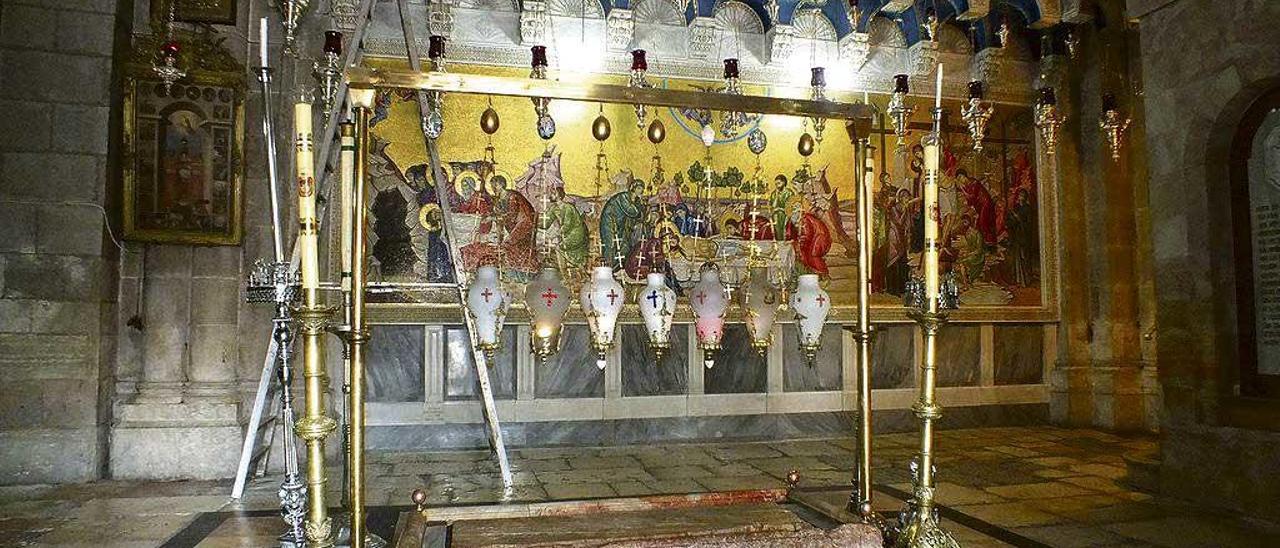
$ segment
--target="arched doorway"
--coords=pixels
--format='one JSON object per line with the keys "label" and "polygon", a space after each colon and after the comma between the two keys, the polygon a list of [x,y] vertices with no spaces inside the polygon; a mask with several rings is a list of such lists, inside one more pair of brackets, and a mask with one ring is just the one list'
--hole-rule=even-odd
{"label": "arched doorway", "polygon": [[1273,89],[1253,103],[1242,118],[1232,142],[1230,163],[1232,223],[1236,271],[1236,308],[1241,394],[1246,396],[1280,398],[1280,89]]}

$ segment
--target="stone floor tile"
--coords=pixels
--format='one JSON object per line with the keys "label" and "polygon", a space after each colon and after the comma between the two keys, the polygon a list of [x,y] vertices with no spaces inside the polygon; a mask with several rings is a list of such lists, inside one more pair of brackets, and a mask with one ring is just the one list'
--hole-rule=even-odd
{"label": "stone floor tile", "polygon": [[1068,466],[1068,469],[1085,475],[1096,476],[1111,479],[1117,479],[1125,477],[1128,472],[1124,467],[1103,464],[1092,463]]}
{"label": "stone floor tile", "polygon": [[613,469],[624,468],[641,468],[641,462],[635,458],[630,456],[574,456],[567,459],[572,469],[579,470]]}
{"label": "stone floor tile", "polygon": [[621,482],[615,482],[608,485],[615,491],[618,496],[641,496],[657,494],[657,491],[645,484],[637,481],[625,481]]}
{"label": "stone floor tile", "polygon": [[695,480],[709,490],[717,491],[748,490],[752,489],[785,488],[785,483],[776,478],[764,475],[744,476],[704,478]]}
{"label": "stone floor tile", "polygon": [[1133,540],[1111,532],[1091,527],[1071,524],[1069,525],[1052,525],[1048,526],[1015,528],[1013,532],[1056,548],[1080,548],[1122,546]]}
{"label": "stone floor tile", "polygon": [[1093,476],[1079,476],[1064,478],[1061,481],[1095,491],[1107,493],[1114,493],[1128,491],[1130,489],[1109,479]]}
{"label": "stone floor tile", "polygon": [[723,461],[733,461],[749,459],[758,459],[782,457],[782,453],[772,448],[765,444],[744,444],[740,445],[727,445],[713,446],[707,449],[707,453],[716,458]]}
{"label": "stone floor tile", "polygon": [[1038,477],[1050,479],[1057,479],[1077,476],[1079,474],[1069,471],[1059,470],[1061,469],[1045,468],[1047,469],[1038,470],[1031,473]]}
{"label": "stone floor tile", "polygon": [[1041,483],[1034,483],[987,487],[987,491],[1002,497],[1012,499],[1027,499],[1065,497],[1091,493],[1089,491],[1078,486],[1057,482],[1043,482]]}
{"label": "stone floor tile", "polygon": [[1104,525],[1104,529],[1132,539],[1169,547],[1231,547],[1235,548],[1262,547],[1272,547],[1280,545],[1280,536],[1259,533],[1255,530],[1248,530],[1238,525],[1220,520],[1189,516],[1179,516]]}
{"label": "stone floor tile", "polygon": [[1038,457],[1044,455],[1040,451],[1007,445],[1000,445],[987,448],[991,451],[1005,454],[1017,457],[1029,458]]}
{"label": "stone floor tile", "polygon": [[1028,460],[1029,463],[1047,467],[1064,467],[1072,465],[1077,465],[1082,462],[1075,458],[1060,456],[1047,456],[1045,457],[1032,458]]}
{"label": "stone floor tile", "polygon": [[824,440],[798,440],[773,444],[772,443],[771,447],[789,456],[795,457],[802,456],[808,456],[815,457],[849,452],[849,449],[838,447]]}
{"label": "stone floor tile", "polygon": [[646,471],[655,478],[660,480],[708,477],[715,474],[709,469],[701,466],[674,466],[676,467],[656,468],[646,468]]}
{"label": "stone floor tile", "polygon": [[776,478],[783,479],[792,469],[803,473],[820,470],[829,470],[833,468],[815,457],[783,457],[781,458],[757,459],[750,459],[742,462],[763,471]]}
{"label": "stone floor tile", "polygon": [[1065,522],[1064,518],[1037,509],[1023,502],[1007,502],[1002,503],[954,506],[955,510],[998,526],[1006,528],[1055,524]]}
{"label": "stone floor tile", "polygon": [[553,499],[562,499],[595,498],[616,496],[617,494],[607,483],[572,483],[570,484],[546,484],[544,487],[548,496]]}

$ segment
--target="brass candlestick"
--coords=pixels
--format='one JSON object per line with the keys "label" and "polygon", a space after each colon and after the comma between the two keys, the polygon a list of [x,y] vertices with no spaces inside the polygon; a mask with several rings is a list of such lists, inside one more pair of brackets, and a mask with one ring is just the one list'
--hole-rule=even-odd
{"label": "brass candlestick", "polygon": [[926,223],[924,249],[925,280],[913,282],[906,292],[910,317],[919,323],[923,331],[924,349],[918,400],[911,408],[921,423],[921,443],[919,452],[911,464],[913,492],[905,510],[900,514],[898,533],[895,545],[900,548],[960,548],[954,538],[941,527],[935,502],[933,451],[933,436],[934,422],[941,417],[941,407],[935,402],[936,384],[936,338],[938,330],[946,319],[946,312],[940,310],[940,302],[953,302],[953,298],[939,296],[955,287],[952,283],[938,284],[937,267],[939,246],[936,227],[936,199],[939,176],[938,160],[941,134],[942,108],[933,108],[933,131],[924,139],[926,151],[924,190]]}

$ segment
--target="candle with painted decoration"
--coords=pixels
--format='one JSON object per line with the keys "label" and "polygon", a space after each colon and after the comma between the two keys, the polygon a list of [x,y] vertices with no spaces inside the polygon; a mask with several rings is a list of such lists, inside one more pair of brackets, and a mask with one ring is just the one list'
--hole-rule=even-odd
{"label": "candle with painted decoration", "polygon": [[355,128],[354,124],[345,123],[340,126],[340,225],[341,247],[341,290],[350,291],[352,264],[351,246],[354,214],[352,201],[354,196]]}
{"label": "candle with painted decoration", "polygon": [[298,211],[300,224],[299,241],[300,267],[303,290],[319,290],[318,273],[318,222],[316,211],[312,117],[312,104],[301,100],[294,107],[294,131],[296,178],[299,204]]}
{"label": "candle with painted decoration", "polygon": [[[926,300],[930,312],[936,312],[936,299],[939,281],[938,248],[938,182],[940,143],[939,127],[935,121],[934,131],[926,137],[924,144],[924,170],[925,178],[923,189],[924,238],[925,242],[923,265],[925,284]],[[943,68],[940,63],[938,69],[935,101],[936,117],[940,117]]]}

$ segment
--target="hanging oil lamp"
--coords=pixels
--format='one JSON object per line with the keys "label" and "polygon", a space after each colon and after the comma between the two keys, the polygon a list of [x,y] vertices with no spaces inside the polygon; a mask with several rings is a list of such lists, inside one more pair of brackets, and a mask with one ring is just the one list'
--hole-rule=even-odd
{"label": "hanging oil lamp", "polygon": [[985,136],[988,122],[993,112],[993,108],[990,103],[984,101],[984,84],[980,81],[970,81],[968,85],[969,98],[961,110],[961,118],[967,125],[969,133],[973,142],[973,150],[982,151],[982,142]]}
{"label": "hanging oil lamp", "polygon": [[646,277],[646,286],[638,293],[638,307],[644,322],[648,336],[648,347],[654,357],[655,363],[660,363],[664,354],[670,347],[670,336],[677,299],[675,292],[666,285],[666,275],[661,272],[649,272]]}
{"label": "hanging oil lamp", "polygon": [[[443,93],[438,91],[426,92],[428,114],[423,122],[424,133],[432,139],[437,139],[442,135],[444,128],[444,123],[442,115],[442,101]],[[445,40],[443,36],[431,35],[429,39],[428,57],[431,64],[431,72],[446,72],[445,65]]]}
{"label": "hanging oil lamp", "polygon": [[921,27],[924,35],[924,39],[930,42],[937,42],[940,23],[935,8],[928,8]]}
{"label": "hanging oil lamp", "polygon": [[614,345],[616,323],[625,303],[624,287],[615,279],[613,268],[606,266],[598,266],[593,269],[591,277],[581,288],[579,298],[583,313],[586,318],[592,341],[592,346],[597,355],[597,366],[601,369],[605,369],[607,353]]}
{"label": "hanging oil lamp", "polygon": [[276,7],[280,13],[282,25],[285,31],[285,49],[292,55],[296,55],[296,36],[299,25],[311,6],[311,0],[276,0]]}
{"label": "hanging oil lamp", "polygon": [[[532,98],[536,119],[536,129],[539,137],[546,141],[554,137],[556,130],[556,124],[549,111],[549,99],[541,97]],[[543,80],[547,79],[547,68],[548,64],[545,46],[538,45],[531,48],[532,57],[530,78]]]}
{"label": "hanging oil lamp", "polygon": [[1053,87],[1044,87],[1039,89],[1040,95],[1034,109],[1035,126],[1038,128],[1045,154],[1050,156],[1055,153],[1059,129],[1064,121],[1065,117],[1061,115],[1058,109],[1055,91]]}
{"label": "hanging oil lamp", "polygon": [[892,123],[898,146],[904,146],[908,128],[909,119],[916,108],[906,103],[906,98],[909,91],[909,77],[905,74],[894,75],[894,89],[891,95],[886,111]]}
{"label": "hanging oil lamp", "polygon": [[[632,59],[630,76],[628,82],[628,86],[634,88],[648,88],[653,87],[647,78],[647,66],[646,51],[642,49],[636,49],[631,51]],[[637,128],[642,129],[646,127],[647,108],[643,103],[634,105],[637,122]]]}
{"label": "hanging oil lamp", "polygon": [[779,309],[779,298],[778,289],[769,279],[767,267],[757,266],[750,269],[747,283],[740,292],[741,298],[741,305],[745,312],[747,329],[753,349],[761,356],[765,356],[772,341],[773,328]]}
{"label": "hanging oil lamp", "polygon": [[[180,45],[175,36],[174,30],[175,18],[175,6],[176,0],[170,0],[168,13],[166,21],[166,28],[165,39],[160,48],[158,62],[154,62],[152,68],[161,81],[167,95],[170,91],[172,84],[181,79],[186,77],[186,72],[177,66],[177,57],[180,50]],[[263,54],[262,67],[266,67],[267,63]],[[262,33],[265,35],[265,26]]]}
{"label": "hanging oil lamp", "polygon": [[759,219],[767,216],[761,214],[760,205],[762,198],[763,176],[764,171],[761,160],[761,154],[767,149],[767,135],[758,127],[747,134],[747,148],[755,157],[755,165],[750,185],[750,194],[747,219],[750,223],[745,234],[747,239],[753,242],[749,248],[751,253],[759,253],[759,248],[754,242],[761,239]]}
{"label": "hanging oil lamp", "polygon": [[647,131],[647,138],[653,146],[654,150],[652,159],[653,167],[653,173],[646,185],[645,194],[652,195],[663,182],[664,176],[664,171],[658,145],[665,140],[665,127],[659,118],[655,117],[650,124]]}
{"label": "hanging oil lamp", "polygon": [[714,366],[714,353],[720,350],[723,333],[724,318],[728,305],[727,292],[720,278],[718,267],[712,263],[706,263],[701,269],[700,281],[690,289],[690,304],[695,316],[695,330],[699,347],[703,353],[704,364],[708,369]]}
{"label": "hanging oil lamp", "polygon": [[800,348],[804,354],[808,364],[812,366],[821,347],[822,332],[831,307],[829,295],[819,286],[819,276],[815,274],[803,274],[798,277],[797,288],[791,299],[790,305],[796,316]]}
{"label": "hanging oil lamp", "polygon": [[501,334],[510,300],[509,295],[499,280],[497,266],[486,265],[479,268],[467,291],[467,312],[472,318],[476,333],[476,349],[484,353],[490,366],[501,345]]}
{"label": "hanging oil lamp", "polygon": [[608,164],[607,157],[605,153],[604,143],[611,136],[611,125],[608,119],[603,113],[603,105],[601,105],[599,114],[592,124],[591,129],[593,138],[599,143],[599,147],[596,157],[595,195],[600,196],[606,179],[608,174]]}
{"label": "hanging oil lamp", "polygon": [[999,48],[1005,48],[1008,44],[1011,32],[1007,17],[1002,16],[998,27],[995,33],[998,43]]}
{"label": "hanging oil lamp", "polygon": [[321,88],[321,97],[326,112],[332,109],[342,78],[342,62],[341,58],[343,45],[343,34],[338,31],[326,31],[321,58],[313,63],[313,75],[319,81]]}
{"label": "hanging oil lamp", "polygon": [[1119,112],[1116,95],[1107,92],[1102,98],[1102,114],[1099,121],[1099,126],[1108,142],[1111,153],[1111,157],[1115,162],[1120,159],[1124,136],[1132,120]]}
{"label": "hanging oil lamp", "polygon": [[[811,67],[811,100],[816,101],[826,101],[827,99],[825,92],[826,85],[825,71],[824,67]],[[821,117],[815,117],[812,119],[814,130],[814,137],[818,144],[822,142],[826,119]]]}
{"label": "hanging oil lamp", "polygon": [[561,281],[558,269],[553,266],[544,266],[537,277],[526,285],[525,300],[526,311],[530,314],[532,351],[539,364],[545,363],[548,358],[558,352],[560,348],[564,317],[570,305],[570,293]]}
{"label": "hanging oil lamp", "polygon": [[[724,62],[724,93],[732,95],[742,95],[739,67],[739,60],[735,58],[725,58]],[[720,133],[725,138],[733,137],[741,127],[745,126],[751,119],[746,113],[738,111],[732,111],[724,114],[722,118]]]}

